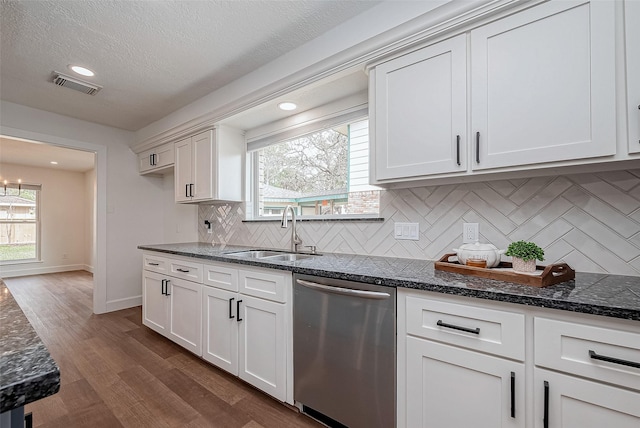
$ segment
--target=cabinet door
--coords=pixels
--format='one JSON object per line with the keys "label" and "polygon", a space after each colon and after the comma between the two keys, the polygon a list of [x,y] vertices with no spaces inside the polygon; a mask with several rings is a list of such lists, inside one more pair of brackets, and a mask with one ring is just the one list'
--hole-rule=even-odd
{"label": "cabinet door", "polygon": [[193,185],[192,176],[192,169],[191,165],[192,159],[192,150],[191,139],[189,138],[175,143],[175,170],[174,174],[175,190],[175,202],[190,202],[192,198],[190,197],[191,192],[190,185]]}
{"label": "cabinet door", "polygon": [[380,180],[442,173],[466,169],[465,151],[466,137],[466,35],[461,35],[379,65],[375,69],[374,79],[371,83],[375,88],[375,115],[372,123],[375,152],[375,179]]}
{"label": "cabinet door", "polygon": [[614,10],[615,1],[550,1],[471,31],[471,114],[472,166],[475,170],[613,155],[616,149],[615,56]]}
{"label": "cabinet door", "polygon": [[408,336],[406,343],[406,427],[472,427],[477,428],[524,427],[525,422],[524,365],[507,360]]}
{"label": "cabinet door", "polygon": [[640,77],[640,36],[640,2],[636,0],[627,0],[625,3],[625,20],[626,42],[627,87],[629,142],[629,153],[640,153]]}
{"label": "cabinet door", "polygon": [[[534,411],[535,428],[551,427],[556,428],[595,427],[636,428],[640,425],[640,393],[594,382],[541,369],[535,369],[534,379],[535,383]],[[548,412],[548,419],[545,425],[544,414]]]}
{"label": "cabinet door", "polygon": [[163,168],[174,164],[175,158],[175,153],[174,144],[165,144],[155,149],[155,163],[154,168]]}
{"label": "cabinet door", "polygon": [[164,286],[163,281],[167,278],[160,274],[143,270],[143,302],[142,306],[143,310],[143,324],[155,331],[166,336],[168,335],[169,319],[169,314],[168,310],[169,300],[168,296],[163,294],[163,290]]}
{"label": "cabinet door", "polygon": [[285,305],[245,295],[240,295],[240,310],[238,314],[241,318],[239,340],[239,377],[247,382],[282,401],[286,401],[286,374],[285,309]]}
{"label": "cabinet door", "polygon": [[168,292],[170,296],[169,319],[170,323],[168,337],[186,349],[200,356],[202,355],[202,336],[201,323],[202,319],[201,315],[202,303],[202,285],[193,282],[175,278],[170,278],[169,283]]}
{"label": "cabinet door", "polygon": [[148,151],[138,154],[139,172],[142,173],[146,172],[155,168],[151,163],[151,156],[153,153],[153,151]]}
{"label": "cabinet door", "polygon": [[213,158],[215,146],[214,135],[213,131],[207,131],[192,137],[192,172],[194,187],[192,196],[194,201],[209,200],[218,197],[214,194],[213,171],[214,160]]}
{"label": "cabinet door", "polygon": [[237,308],[238,294],[212,287],[207,286],[203,288],[203,305],[202,309],[203,319],[203,359],[237,376],[238,372],[238,327]]}

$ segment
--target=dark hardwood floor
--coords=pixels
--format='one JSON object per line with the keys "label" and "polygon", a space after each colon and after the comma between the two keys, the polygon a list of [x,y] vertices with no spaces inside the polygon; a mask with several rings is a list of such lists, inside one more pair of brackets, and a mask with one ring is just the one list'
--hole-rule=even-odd
{"label": "dark hardwood floor", "polygon": [[237,427],[252,428],[321,427],[312,420],[209,364],[142,325],[140,307],[99,315],[92,314],[92,275],[83,271],[5,279],[6,284],[61,369],[61,388],[59,393],[26,406],[25,412],[33,412],[34,427],[85,427],[94,428],[109,427]]}

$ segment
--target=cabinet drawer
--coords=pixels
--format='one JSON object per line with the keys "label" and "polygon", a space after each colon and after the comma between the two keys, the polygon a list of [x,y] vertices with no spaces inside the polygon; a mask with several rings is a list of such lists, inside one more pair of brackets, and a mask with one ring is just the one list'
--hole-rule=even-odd
{"label": "cabinet drawer", "polygon": [[195,263],[181,260],[170,259],[169,272],[166,274],[176,277],[188,280],[199,283],[203,283],[203,265],[199,263]]}
{"label": "cabinet drawer", "polygon": [[640,333],[631,332],[536,317],[534,323],[535,365],[562,371],[635,389],[640,391]]}
{"label": "cabinet drawer", "polygon": [[238,269],[236,268],[215,264],[203,264],[203,283],[208,286],[211,286],[230,291],[238,292]]}
{"label": "cabinet drawer", "polygon": [[149,254],[145,253],[143,256],[143,269],[146,270],[166,274],[168,273],[169,265],[170,263],[169,259],[153,254]]}
{"label": "cabinet drawer", "polygon": [[239,285],[239,290],[241,293],[282,303],[286,302],[291,288],[292,278],[291,272],[281,273],[267,270],[257,269],[240,269],[238,273]]}
{"label": "cabinet drawer", "polygon": [[408,334],[455,345],[470,349],[523,361],[525,348],[524,341],[524,315],[511,312],[494,310],[475,306],[444,302],[437,300],[406,296],[406,325]]}

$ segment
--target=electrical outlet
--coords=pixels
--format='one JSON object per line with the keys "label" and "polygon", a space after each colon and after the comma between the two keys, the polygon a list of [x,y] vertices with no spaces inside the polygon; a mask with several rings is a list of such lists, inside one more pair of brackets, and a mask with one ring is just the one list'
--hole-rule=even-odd
{"label": "electrical outlet", "polygon": [[479,227],[478,223],[463,223],[463,243],[474,243],[479,240]]}
{"label": "electrical outlet", "polygon": [[396,240],[419,240],[419,223],[394,223],[394,236]]}

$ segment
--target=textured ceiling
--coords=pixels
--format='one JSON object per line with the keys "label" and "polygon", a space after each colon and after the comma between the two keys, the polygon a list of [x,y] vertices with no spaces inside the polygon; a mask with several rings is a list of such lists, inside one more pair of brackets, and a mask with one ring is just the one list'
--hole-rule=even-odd
{"label": "textured ceiling", "polygon": [[[24,1],[0,0],[0,97],[4,100],[81,119],[129,130],[137,130],[248,73],[380,2],[370,0],[304,0],[282,1],[266,0],[150,1],[140,0]],[[78,64],[96,71],[96,76],[84,79],[105,87],[96,96],[90,96],[50,83],[53,70],[70,74],[68,64]]]}

